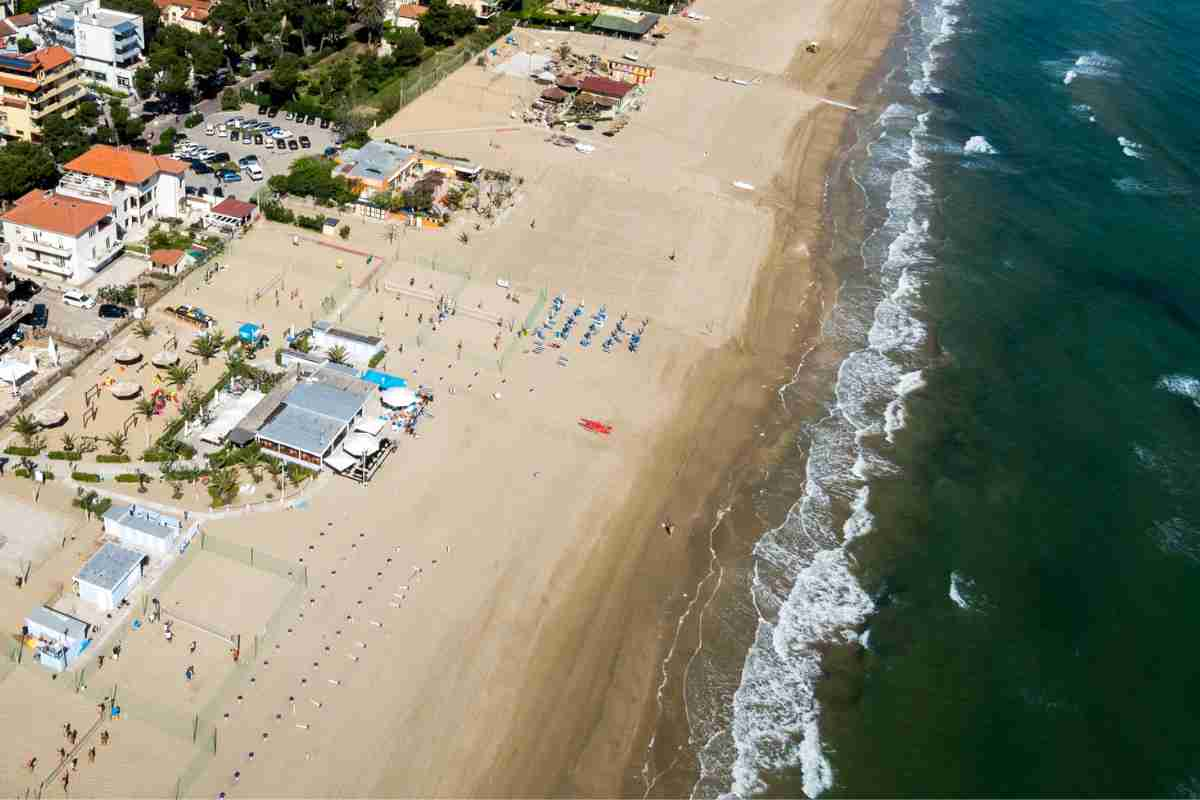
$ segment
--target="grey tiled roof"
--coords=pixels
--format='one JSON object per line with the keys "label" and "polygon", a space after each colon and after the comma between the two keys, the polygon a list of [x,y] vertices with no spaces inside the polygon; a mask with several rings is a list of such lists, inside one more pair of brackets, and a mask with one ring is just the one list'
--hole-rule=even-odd
{"label": "grey tiled roof", "polygon": [[323,454],[346,423],[345,419],[341,421],[309,411],[301,407],[289,404],[283,406],[258,432],[259,436],[276,443],[317,455]]}
{"label": "grey tiled roof", "polygon": [[309,383],[301,382],[286,396],[285,403],[290,407],[294,407],[344,423],[350,421],[364,405],[365,397],[324,383]]}
{"label": "grey tiled roof", "polygon": [[89,559],[76,575],[77,580],[111,591],[128,575],[130,571],[144,559],[145,555],[137,551],[121,547],[112,543],[107,543]]}
{"label": "grey tiled roof", "polygon": [[104,518],[158,538],[167,539],[176,535],[180,532],[181,523],[179,519],[141,506],[131,505],[113,505],[104,513]]}

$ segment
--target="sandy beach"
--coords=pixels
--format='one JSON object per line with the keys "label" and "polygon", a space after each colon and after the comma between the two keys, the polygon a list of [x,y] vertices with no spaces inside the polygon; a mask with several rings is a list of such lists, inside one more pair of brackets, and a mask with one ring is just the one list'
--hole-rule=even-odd
{"label": "sandy beach", "polygon": [[[438,397],[417,438],[406,437],[370,485],[325,479],[290,506],[201,521],[205,535],[287,564],[292,577],[215,552],[191,552],[156,597],[207,629],[255,642],[235,665],[221,636],[196,634],[197,654],[150,631],[127,633],[121,662],[95,671],[87,688],[54,687],[30,665],[0,665],[0,716],[16,726],[24,698],[37,706],[21,751],[6,750],[0,789],[15,796],[47,776],[64,721],[93,714],[101,676],[134,689],[95,765],[80,766],[78,794],[234,797],[677,795],[689,790],[686,734],[658,687],[686,593],[710,561],[710,533],[746,478],[767,463],[783,432],[770,419],[777,386],[793,372],[832,291],[820,268],[826,172],[842,141],[846,109],[821,100],[853,104],[896,24],[897,2],[842,0],[786,9],[764,1],[710,0],[703,23],[673,17],[668,38],[638,50],[657,75],[627,128],[586,155],[546,143],[546,131],[513,124],[509,111],[538,91],[531,83],[468,64],[372,133],[512,171],[524,181],[507,216],[461,243],[456,228],[389,235],[385,225],[355,221],[348,254],[308,240],[292,244],[293,230],[265,223],[239,241],[212,282],[184,285],[163,302],[200,304],[230,331],[238,321],[263,321],[274,334],[328,315],[387,339],[386,370],[432,388]],[[650,321],[639,353],[570,347],[565,365],[519,338],[494,341],[495,326],[461,316],[431,330],[430,305],[400,291],[406,285],[455,299],[515,323],[544,316],[546,296]],[[59,596],[99,533],[70,505],[70,487],[47,486],[39,504],[60,542],[22,545],[39,563],[25,589],[0,588],[0,609],[15,625],[30,604]],[[522,48],[546,48],[566,38],[576,52],[623,53],[629,43],[581,35],[517,31]],[[142,346],[146,356],[185,334],[157,311],[158,337]],[[580,429],[579,417],[603,419],[615,429],[605,438]],[[5,504],[29,495],[30,483],[5,478]],[[713,80],[717,73],[762,80],[745,87]],[[83,413],[74,389],[64,402],[73,419]],[[139,453],[145,433],[138,429],[129,448]],[[46,768],[21,769],[34,754]],[[218,369],[202,365],[198,385]],[[148,496],[170,503],[161,485]],[[260,499],[271,487],[248,487]]]}

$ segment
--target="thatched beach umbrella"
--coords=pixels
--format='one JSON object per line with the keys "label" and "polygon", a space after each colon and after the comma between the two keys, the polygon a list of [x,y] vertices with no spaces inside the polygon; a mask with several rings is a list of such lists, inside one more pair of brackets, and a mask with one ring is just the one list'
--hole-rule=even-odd
{"label": "thatched beach umbrella", "polygon": [[152,362],[156,367],[168,368],[178,363],[179,357],[176,351],[161,351],[152,357]]}
{"label": "thatched beach umbrella", "polygon": [[131,382],[120,382],[113,385],[110,390],[111,394],[118,399],[131,399],[137,396],[141,391],[141,385]]}
{"label": "thatched beach umbrella", "polygon": [[114,354],[114,360],[121,364],[130,364],[135,363],[142,358],[141,354],[132,348],[127,347],[119,350]]}
{"label": "thatched beach umbrella", "polygon": [[67,416],[65,410],[58,408],[44,408],[34,414],[34,418],[42,427],[52,427],[61,424],[65,421]]}

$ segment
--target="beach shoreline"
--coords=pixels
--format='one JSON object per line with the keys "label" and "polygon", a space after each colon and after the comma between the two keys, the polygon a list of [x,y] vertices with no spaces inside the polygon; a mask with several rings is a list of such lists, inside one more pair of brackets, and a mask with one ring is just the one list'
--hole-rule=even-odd
{"label": "beach shoreline", "polygon": [[[472,795],[569,796],[684,796],[693,788],[695,764],[681,691],[687,661],[679,658],[659,669],[670,652],[692,652],[702,627],[675,625],[694,610],[690,592],[709,578],[717,549],[730,544],[747,552],[762,529],[744,492],[778,457],[781,449],[793,447],[795,419],[781,410],[777,390],[803,362],[837,293],[832,278],[831,180],[856,136],[850,110],[827,103],[808,113],[789,135],[781,166],[765,203],[775,208],[770,250],[755,272],[753,294],[741,330],[723,347],[708,354],[688,372],[687,403],[660,437],[636,482],[645,488],[631,494],[603,526],[609,559],[581,559],[573,594],[544,625],[547,630],[578,631],[583,650],[559,644],[540,656],[544,664],[526,683],[522,696],[531,700],[513,717],[516,736],[530,736],[529,759],[514,758],[494,765],[472,786]],[[833,29],[848,39],[829,59],[816,63],[799,40],[785,75],[789,84],[811,95],[853,89],[851,104],[867,103],[905,4],[897,0],[885,2],[844,2],[829,6]],[[665,546],[652,535],[662,520],[671,520],[688,539],[685,547]],[[674,687],[675,697],[656,697],[663,687]],[[554,712],[570,701],[577,713]],[[726,421],[715,430],[705,421],[716,418]],[[585,667],[580,660],[591,653],[595,660]],[[546,757],[550,741],[556,755]]]}

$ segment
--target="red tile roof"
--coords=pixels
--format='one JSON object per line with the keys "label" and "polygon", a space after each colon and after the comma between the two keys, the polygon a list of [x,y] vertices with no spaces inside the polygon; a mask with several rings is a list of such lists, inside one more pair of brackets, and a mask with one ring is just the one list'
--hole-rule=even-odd
{"label": "red tile roof", "polygon": [[7,36],[16,34],[16,29],[5,20],[0,20],[0,36]]}
{"label": "red tile roof", "polygon": [[187,165],[181,161],[163,156],[157,156],[107,145],[95,145],[85,153],[65,165],[66,170],[84,173],[127,183],[140,183],[161,172],[181,175],[187,170]]}
{"label": "red tile roof", "polygon": [[416,19],[422,16],[428,12],[428,7],[423,6],[413,3],[399,6],[396,12],[396,16],[402,18]]}
{"label": "red tile roof", "polygon": [[152,263],[165,266],[172,267],[178,264],[185,254],[184,250],[174,249],[161,249],[152,251],[151,256]]}
{"label": "red tile roof", "polygon": [[52,193],[48,195],[36,190],[21,197],[12,208],[0,218],[7,222],[76,237],[98,223],[112,212],[112,206],[85,201]]}
{"label": "red tile roof", "polygon": [[30,56],[36,59],[44,70],[50,70],[72,61],[74,57],[70,51],[60,46],[54,46],[31,52]]}
{"label": "red tile roof", "polygon": [[36,25],[36,20],[35,15],[28,13],[9,16],[7,20],[9,24],[17,28],[21,28]]}
{"label": "red tile roof", "polygon": [[36,81],[25,79],[10,75],[0,73],[0,85],[8,88],[17,89],[27,92],[37,92],[38,86]]}
{"label": "red tile roof", "polygon": [[586,91],[603,96],[621,98],[635,87],[631,84],[596,76],[587,76],[581,83],[581,88]]}
{"label": "red tile roof", "polygon": [[222,202],[213,207],[212,212],[217,214],[241,219],[245,219],[253,215],[257,207],[252,204],[232,198],[225,198]]}

